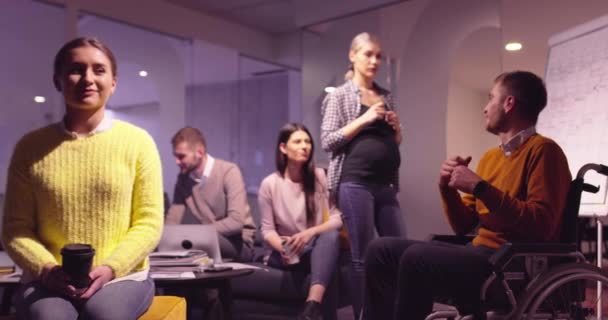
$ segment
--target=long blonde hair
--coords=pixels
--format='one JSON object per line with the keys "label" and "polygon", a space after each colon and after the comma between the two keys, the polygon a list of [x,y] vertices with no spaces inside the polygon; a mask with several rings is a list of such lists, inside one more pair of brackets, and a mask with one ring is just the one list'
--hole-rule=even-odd
{"label": "long blonde hair", "polygon": [[[364,44],[370,43],[374,43],[380,45],[378,38],[374,35],[368,32],[363,32],[358,34],[352,39],[350,48],[349,53],[355,53],[362,48]],[[348,70],[345,74],[344,77],[345,80],[351,80],[354,76],[354,68],[353,63],[349,63]]]}

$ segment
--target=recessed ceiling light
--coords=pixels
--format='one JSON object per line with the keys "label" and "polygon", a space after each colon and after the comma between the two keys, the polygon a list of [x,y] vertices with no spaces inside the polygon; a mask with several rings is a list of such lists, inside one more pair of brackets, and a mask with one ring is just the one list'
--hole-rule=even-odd
{"label": "recessed ceiling light", "polygon": [[146,77],[148,76],[148,72],[144,70],[140,70],[142,71],[139,71],[139,76],[142,77]]}
{"label": "recessed ceiling light", "polygon": [[327,86],[329,87],[325,87],[324,90],[326,93],[330,93],[334,91],[335,91],[336,88],[331,86]]}
{"label": "recessed ceiling light", "polygon": [[35,95],[34,100],[36,103],[41,103],[39,104],[46,102],[46,98],[43,96],[36,96]]}
{"label": "recessed ceiling light", "polygon": [[510,51],[518,51],[522,49],[522,44],[518,42],[510,42],[505,45],[505,50]]}

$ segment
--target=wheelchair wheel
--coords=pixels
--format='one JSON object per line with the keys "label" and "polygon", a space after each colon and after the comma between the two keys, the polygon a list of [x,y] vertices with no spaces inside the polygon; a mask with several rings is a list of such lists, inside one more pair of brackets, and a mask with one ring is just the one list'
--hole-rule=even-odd
{"label": "wheelchair wheel", "polygon": [[564,263],[551,268],[551,269],[531,281],[523,293],[517,299],[518,304],[515,311],[510,319],[517,320],[525,319],[524,315],[525,315],[530,306],[539,295],[549,284],[553,283],[557,280],[562,278],[567,275],[575,273],[596,273],[599,269],[595,266],[583,263]]}
{"label": "wheelchair wheel", "polygon": [[564,320],[576,320],[597,319],[598,301],[602,301],[603,316],[608,310],[608,275],[595,266],[582,264],[566,264],[554,272],[550,271],[543,280],[536,283],[535,287],[530,289],[535,291],[529,294],[527,301],[523,301],[521,307],[519,315],[515,319],[535,320],[539,319]]}

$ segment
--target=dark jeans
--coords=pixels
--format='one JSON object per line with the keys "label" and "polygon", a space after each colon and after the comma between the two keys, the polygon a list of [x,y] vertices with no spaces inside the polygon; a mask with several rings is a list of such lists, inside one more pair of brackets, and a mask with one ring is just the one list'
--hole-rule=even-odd
{"label": "dark jeans", "polygon": [[375,237],[375,230],[380,237],[387,236],[404,237],[404,222],[394,188],[388,185],[376,186],[369,186],[352,182],[344,182],[339,185],[338,205],[343,214],[348,231],[351,254],[351,289],[354,311],[357,318],[362,308],[364,292],[364,265],[363,261],[368,245]]}
{"label": "dark jeans", "polygon": [[284,265],[280,255],[277,251],[273,251],[268,260],[268,265],[272,267],[287,270],[300,271],[311,274],[311,286],[315,284],[320,284],[327,288],[336,269],[339,252],[339,235],[337,230],[329,230],[319,235],[306,246],[303,252],[300,256],[300,263],[292,265]]}
{"label": "dark jeans", "polygon": [[230,236],[228,237],[218,233],[218,237],[221,255],[223,260],[230,260],[240,262],[251,262],[253,258],[253,249],[250,244],[243,242],[241,235]]}
{"label": "dark jeans", "polygon": [[495,250],[485,247],[477,247],[469,244],[464,246],[432,241],[425,242],[395,238],[382,238],[374,241],[369,247],[365,261],[366,283],[366,303],[364,319],[393,319],[424,320],[432,310],[433,303],[436,298],[447,297],[452,298],[461,311],[468,313],[475,311],[479,306],[479,295],[483,281],[492,273],[488,258]]}

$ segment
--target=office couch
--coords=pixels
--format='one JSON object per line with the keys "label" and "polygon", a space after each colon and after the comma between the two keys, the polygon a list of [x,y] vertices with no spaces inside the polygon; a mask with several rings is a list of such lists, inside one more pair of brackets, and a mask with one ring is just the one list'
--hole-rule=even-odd
{"label": "office couch", "polygon": [[[263,240],[259,231],[255,241],[255,258],[252,264],[261,268],[249,275],[232,281],[233,301],[233,319],[246,320],[292,320],[300,313],[304,305],[310,283],[310,276],[299,272],[287,271],[277,269],[266,266],[261,261],[264,253]],[[346,247],[340,250],[339,262],[331,284],[328,287],[322,308],[325,320],[334,320],[336,316],[336,309],[350,304],[349,289],[348,284],[350,253]],[[260,222],[260,214],[257,208],[257,195],[251,194],[248,197],[253,217],[259,230]]]}

